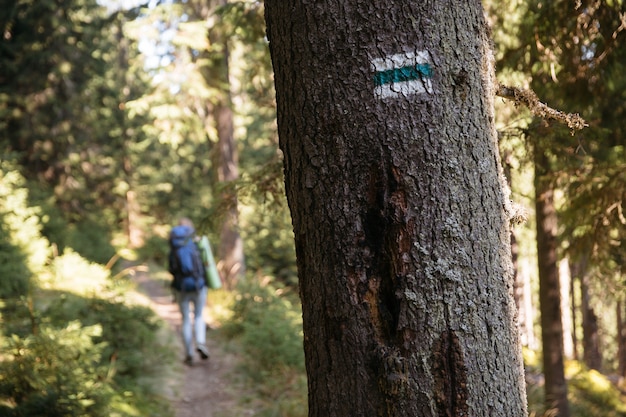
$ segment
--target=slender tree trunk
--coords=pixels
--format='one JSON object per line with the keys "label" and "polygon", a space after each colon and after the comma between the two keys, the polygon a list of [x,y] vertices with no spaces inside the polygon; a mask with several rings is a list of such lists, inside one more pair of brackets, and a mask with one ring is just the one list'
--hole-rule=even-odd
{"label": "slender tree trunk", "polygon": [[[223,28],[216,27],[208,33],[212,44],[221,45],[221,51],[214,51],[213,68],[214,83],[218,86],[219,93],[213,111],[218,137],[217,171],[219,182],[226,184],[235,181],[239,178],[237,145],[234,136],[234,125],[229,70],[229,52],[227,38]],[[220,274],[227,287],[232,289],[245,271],[243,244],[239,231],[238,198],[234,187],[224,187],[230,192],[223,192],[220,198],[227,203],[223,205],[227,208],[220,235],[220,243],[218,251],[219,260],[218,267]],[[221,6],[227,4],[227,0],[217,0],[216,3]]]}
{"label": "slender tree trunk", "polygon": [[210,49],[204,56],[208,65],[204,66],[202,74],[207,84],[213,88],[211,108],[211,113],[214,120],[218,140],[216,151],[213,155],[213,160],[221,192],[218,197],[221,201],[219,206],[223,208],[223,215],[217,254],[218,260],[218,270],[226,288],[232,289],[245,272],[243,242],[239,232],[239,221],[238,196],[232,183],[239,179],[237,144],[234,135],[234,128],[231,87],[229,72],[229,58],[228,37],[219,21],[220,17],[216,12],[218,8],[227,4],[228,0],[212,0],[206,1],[194,0],[193,2],[197,13],[204,19],[213,22],[208,34]]}
{"label": "slender tree trunk", "polygon": [[[219,272],[227,287],[232,289],[245,271],[243,244],[239,231],[238,208],[238,197],[234,187],[225,187],[220,197],[225,203],[226,211],[220,234],[220,243],[218,251],[219,260],[218,265]],[[235,181],[239,178],[238,169],[238,154],[233,133],[233,118],[232,103],[230,99],[230,92],[224,92],[222,99],[214,108],[213,114],[216,121],[218,136],[218,149],[217,162],[218,180],[222,183],[229,183]],[[224,60],[224,70],[228,78],[228,59],[226,54]]]}
{"label": "slender tree trunk", "polygon": [[561,307],[563,331],[563,341],[564,357],[568,359],[573,359],[574,355],[574,351],[572,334],[573,330],[572,318],[570,306],[570,290],[572,278],[568,259],[563,259],[559,262],[558,267],[561,295]]}
{"label": "slender tree trunk", "polygon": [[617,330],[618,352],[618,370],[620,378],[626,378],[626,318],[624,312],[624,302],[621,300],[616,303],[617,323]]}
{"label": "slender tree trunk", "polygon": [[524,345],[533,350],[539,350],[539,345],[535,331],[535,324],[536,308],[533,303],[533,296],[534,292],[532,286],[530,274],[528,270],[524,268],[519,275],[520,279],[523,284],[523,303],[519,313],[521,326],[522,341]]}
{"label": "slender tree trunk", "polygon": [[515,316],[510,258],[510,234],[493,121],[493,63],[481,2],[378,0],[266,0],[266,17],[276,83],[280,145],[285,157],[285,181],[294,228],[303,312],[305,353],[309,386],[309,415],[317,417],[350,416],[526,416],[522,362]]}
{"label": "slender tree trunk", "polygon": [[[125,196],[125,218],[123,219],[130,248],[140,248],[144,243],[145,234],[141,225],[142,213],[135,187],[131,150],[130,144],[134,138],[128,136],[126,126],[128,122],[125,113],[121,112],[119,116],[119,123],[121,127],[124,153],[126,152],[122,160],[122,166],[127,189]],[[127,101],[130,82],[127,80],[128,74],[128,39],[124,38],[123,22],[122,18],[117,20],[116,35],[118,46],[117,74],[118,80],[118,85],[126,87],[120,90],[120,99],[122,103]]]}
{"label": "slender tree trunk", "polygon": [[586,273],[584,273],[580,276],[581,288],[581,304],[583,335],[583,360],[588,368],[597,370],[601,370],[602,364],[602,359],[600,349],[598,318],[590,304],[590,296],[587,282],[588,278]]}
{"label": "slender tree trunk", "polygon": [[569,417],[569,409],[567,395],[567,386],[564,373],[563,342],[563,332],[561,308],[561,297],[559,276],[557,264],[557,218],[553,198],[553,190],[551,185],[544,177],[549,165],[548,160],[539,145],[535,150],[535,183],[537,247],[540,288],[540,302],[545,389],[546,407],[555,410],[558,417]]}
{"label": "slender tree trunk", "polygon": [[577,306],[576,299],[576,284],[575,286],[577,275],[576,270],[574,264],[570,264],[571,275],[570,286],[571,313],[572,321],[572,331],[573,353],[573,360],[580,360],[579,347],[579,340],[577,335],[577,331],[578,321],[577,316],[579,311]]}
{"label": "slender tree trunk", "polygon": [[139,248],[145,243],[143,230],[140,226],[141,216],[141,209],[135,190],[128,190],[126,194],[127,222],[128,226],[127,230],[129,242],[129,246],[132,248]]}

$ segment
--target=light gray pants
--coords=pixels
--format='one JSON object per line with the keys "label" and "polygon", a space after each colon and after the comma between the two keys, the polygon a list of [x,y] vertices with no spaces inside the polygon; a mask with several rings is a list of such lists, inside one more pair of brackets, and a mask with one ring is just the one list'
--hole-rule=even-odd
{"label": "light gray pants", "polygon": [[[187,356],[192,356],[193,352],[193,336],[195,333],[195,339],[196,345],[204,345],[206,342],[206,325],[203,318],[203,309],[206,302],[207,292],[207,285],[200,290],[191,292],[176,292],[176,297],[182,316],[182,336],[185,349]],[[190,316],[191,310],[191,304],[193,304],[194,315],[193,324]]]}

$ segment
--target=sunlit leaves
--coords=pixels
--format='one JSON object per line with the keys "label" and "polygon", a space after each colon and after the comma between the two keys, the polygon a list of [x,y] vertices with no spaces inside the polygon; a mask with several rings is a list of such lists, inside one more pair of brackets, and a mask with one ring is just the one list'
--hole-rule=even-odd
{"label": "sunlit leaves", "polygon": [[196,51],[204,51],[209,49],[210,45],[207,35],[208,29],[207,23],[202,21],[195,21],[191,22],[181,22],[178,27],[178,30],[172,40],[174,44],[182,47],[186,47]]}

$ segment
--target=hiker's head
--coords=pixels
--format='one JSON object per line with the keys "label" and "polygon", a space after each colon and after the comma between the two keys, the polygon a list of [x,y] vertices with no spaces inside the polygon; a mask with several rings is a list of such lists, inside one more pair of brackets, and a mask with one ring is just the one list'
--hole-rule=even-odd
{"label": "hiker's head", "polygon": [[182,226],[186,226],[192,228],[192,229],[194,228],[193,223],[190,219],[186,217],[183,217],[179,219],[178,225]]}

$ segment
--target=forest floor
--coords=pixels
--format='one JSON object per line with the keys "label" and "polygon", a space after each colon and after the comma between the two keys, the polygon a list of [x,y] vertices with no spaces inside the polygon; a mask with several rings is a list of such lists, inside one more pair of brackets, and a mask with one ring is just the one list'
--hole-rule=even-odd
{"label": "forest floor", "polygon": [[[254,416],[254,411],[241,406],[239,399],[247,393],[241,382],[241,372],[237,368],[239,360],[235,352],[230,351],[222,342],[211,337],[214,330],[207,330],[207,346],[210,352],[210,358],[202,361],[199,356],[194,357],[193,366],[183,365],[184,357],[181,336],[181,316],[177,305],[173,301],[170,289],[164,286],[162,281],[152,279],[147,272],[139,272],[134,276],[139,288],[149,299],[150,306],[161,319],[167,324],[166,335],[177,344],[180,360],[173,365],[173,372],[168,373],[168,387],[165,392],[177,417],[189,417],[204,416],[208,417],[247,416]],[[205,319],[210,329],[216,325],[205,310]]]}

